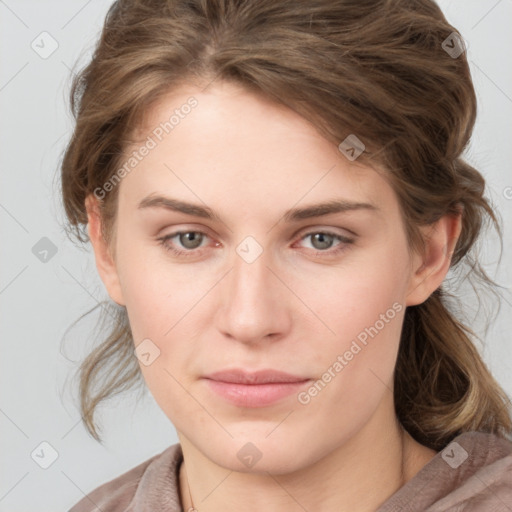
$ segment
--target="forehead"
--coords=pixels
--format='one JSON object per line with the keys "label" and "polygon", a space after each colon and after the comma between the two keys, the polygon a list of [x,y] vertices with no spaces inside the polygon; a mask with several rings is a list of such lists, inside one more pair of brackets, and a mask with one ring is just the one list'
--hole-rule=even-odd
{"label": "forehead", "polygon": [[[127,159],[135,152],[133,168],[122,181],[122,198],[134,205],[150,193],[160,193],[208,204],[222,202],[254,209],[258,206],[268,210],[274,205],[292,205],[298,202],[309,203],[327,198],[342,197],[355,201],[370,202],[384,206],[387,201],[395,201],[393,192],[382,175],[371,168],[349,160],[338,150],[337,146],[323,138],[312,124],[292,110],[234,85],[221,82],[204,90],[191,85],[177,88],[161,98],[146,111],[143,122],[135,133],[137,141],[126,153]],[[143,146],[149,147],[142,158],[140,154]]]}

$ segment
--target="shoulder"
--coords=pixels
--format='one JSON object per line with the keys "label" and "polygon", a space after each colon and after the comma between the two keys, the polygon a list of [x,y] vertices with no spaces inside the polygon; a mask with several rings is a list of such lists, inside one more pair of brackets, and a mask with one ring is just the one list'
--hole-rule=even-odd
{"label": "shoulder", "polygon": [[[182,457],[181,445],[177,443],[169,447],[162,452],[150,458],[115,478],[105,483],[91,491],[72,507],[68,512],[96,512],[100,510],[104,512],[125,512],[142,510],[136,505],[143,500],[147,503],[147,499],[156,483],[161,490],[165,489],[178,504],[178,486],[177,473]],[[166,486],[160,487],[163,482]]]}
{"label": "shoulder", "polygon": [[[442,451],[446,461],[462,447],[460,466],[461,470],[457,473],[461,483],[454,486],[454,490],[444,499],[448,502],[463,506],[465,512],[491,511],[506,510],[505,506],[512,504],[512,441],[508,438],[482,432],[469,432],[459,436]],[[459,468],[450,466],[450,470],[456,475],[455,470]]]}
{"label": "shoulder", "polygon": [[472,431],[463,433],[454,438],[444,449],[439,452],[410,480],[379,508],[379,512],[414,512],[418,510],[455,512],[490,512],[507,510],[506,506],[512,503],[512,440],[492,433]]}

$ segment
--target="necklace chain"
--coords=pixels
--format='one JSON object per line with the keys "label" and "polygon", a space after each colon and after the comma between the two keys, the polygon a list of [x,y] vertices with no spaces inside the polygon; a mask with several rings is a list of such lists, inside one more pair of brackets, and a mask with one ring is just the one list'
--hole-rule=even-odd
{"label": "necklace chain", "polygon": [[188,480],[188,475],[186,469],[185,463],[183,461],[183,465],[186,479],[189,496],[191,505],[191,508],[188,509],[187,512],[197,512],[194,505],[191,494],[190,486]]}

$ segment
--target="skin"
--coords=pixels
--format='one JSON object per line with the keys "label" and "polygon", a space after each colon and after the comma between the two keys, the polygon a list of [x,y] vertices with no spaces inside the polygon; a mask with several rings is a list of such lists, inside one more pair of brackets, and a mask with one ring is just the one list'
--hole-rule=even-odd
{"label": "skin", "polygon": [[[208,512],[242,509],[246,511],[373,511],[419,471],[436,453],[418,443],[399,427],[393,408],[393,376],[405,307],[422,303],[444,281],[460,228],[460,217],[446,216],[422,231],[428,239],[424,254],[410,253],[396,195],[381,173],[348,159],[307,121],[294,112],[236,86],[221,82],[204,90],[192,85],[173,90],[152,108],[137,133],[141,141],[193,94],[199,103],[120,183],[114,257],[100,234],[101,224],[94,195],[88,197],[89,232],[99,273],[112,300],[126,306],[136,346],[148,337],[161,352],[149,366],[140,365],[148,388],[177,431],[185,459],[180,470],[180,491],[185,511],[191,507],[187,477],[196,510]],[[305,405],[293,394],[271,405],[258,408],[237,407],[212,392],[201,377],[224,368],[275,369],[318,380],[359,334],[374,323],[396,303],[403,307],[325,387]],[[283,220],[284,211],[339,198],[371,203],[379,209],[335,213],[291,223]],[[218,221],[158,208],[138,209],[137,204],[152,192],[210,208],[223,220]],[[167,244],[194,253],[189,257],[172,255],[156,239],[179,230],[206,232],[199,248],[191,249],[185,238],[175,237]],[[256,260],[248,264],[235,249],[250,234],[264,250]],[[236,453],[249,441],[263,454],[250,469],[239,460]],[[313,234],[326,230],[353,240],[351,244],[332,237],[323,247]]]}

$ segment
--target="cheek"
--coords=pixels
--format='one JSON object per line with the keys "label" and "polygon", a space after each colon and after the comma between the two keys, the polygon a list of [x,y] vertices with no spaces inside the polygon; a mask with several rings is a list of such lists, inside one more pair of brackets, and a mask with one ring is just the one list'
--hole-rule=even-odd
{"label": "cheek", "polygon": [[172,263],[167,258],[165,249],[158,247],[150,246],[148,242],[140,242],[136,248],[123,243],[120,236],[119,276],[121,283],[135,343],[145,338],[153,337],[163,343],[172,337],[173,331],[203,298],[211,285],[214,276],[199,277],[190,265]]}
{"label": "cheek", "polygon": [[183,389],[188,387],[192,379],[187,370],[190,366],[190,362],[201,339],[201,328],[197,318],[206,302],[202,302],[218,278],[218,274],[207,271],[204,276],[198,275],[191,265],[180,265],[168,263],[164,249],[144,247],[142,242],[138,248],[124,246],[119,254],[119,271],[129,320],[135,347],[147,347],[151,357],[151,363],[146,366],[142,357],[139,365],[146,384],[157,402],[163,410],[173,412],[175,404],[180,404],[178,410],[193,409],[194,403]]}
{"label": "cheek", "polygon": [[382,245],[380,250],[359,253],[360,257],[347,260],[347,265],[323,275],[321,287],[318,280],[312,281],[301,291],[308,299],[308,304],[330,330],[325,329],[317,320],[316,331],[319,325],[325,335],[316,335],[316,343],[309,354],[324,377],[319,385],[322,390],[318,394],[324,396],[325,400],[319,399],[317,406],[337,402],[351,405],[351,412],[373,407],[387,387],[392,386],[393,376],[405,308],[406,276],[404,272],[407,255],[405,247],[398,239],[393,245]]}
{"label": "cheek", "polygon": [[317,267],[315,271],[299,269],[293,278],[295,282],[294,287],[307,304],[318,316],[317,324],[321,327],[320,320],[325,324],[322,329],[325,334],[324,339],[329,340],[334,344],[338,343],[345,344],[377,323],[377,327],[382,327],[381,315],[384,315],[385,328],[379,330],[388,332],[382,334],[390,339],[399,337],[400,327],[400,319],[395,318],[397,312],[405,309],[405,293],[407,289],[407,276],[405,271],[408,256],[404,240],[397,236],[395,239],[373,244],[371,248],[359,249],[346,256],[337,267]]}
{"label": "cheek", "polygon": [[318,371],[317,379],[305,393],[297,397],[300,411],[309,418],[329,418],[323,423],[322,430],[323,435],[335,439],[352,436],[367,423],[379,406],[384,398],[392,399],[393,379],[405,307],[399,300],[393,301],[398,295],[388,281],[380,281],[379,286],[361,287],[346,281],[345,285],[349,293],[343,298],[337,301],[337,306],[325,311],[325,321],[337,334],[318,339],[311,357]]}
{"label": "cheek", "polygon": [[[152,396],[176,427],[181,427],[180,418],[186,418],[193,414],[197,414],[197,405],[185,390],[189,388],[192,378],[188,373],[189,363],[200,338],[194,319],[197,306],[206,293],[209,286],[200,286],[198,280],[172,267],[146,258],[138,264],[136,260],[132,260],[137,271],[126,273],[124,281],[124,288],[127,312],[133,336],[135,347],[147,347],[152,359],[149,365],[144,364],[144,359],[139,356],[141,373]],[[180,413],[175,416],[176,410]]]}

